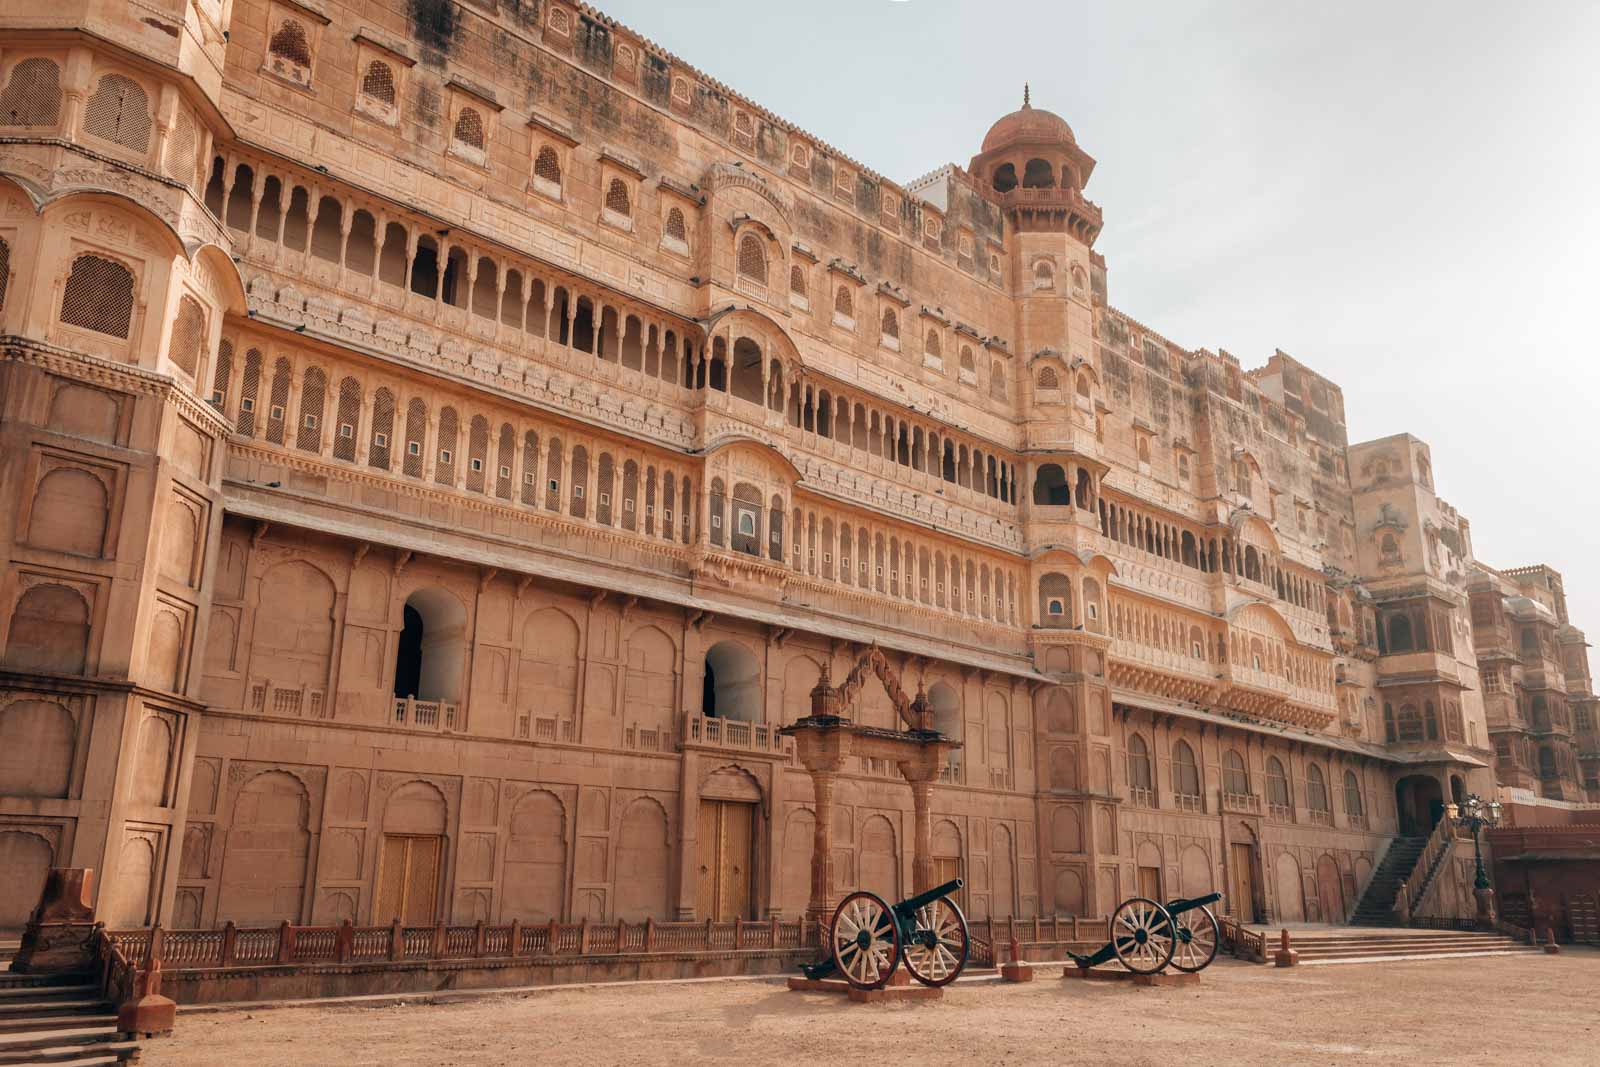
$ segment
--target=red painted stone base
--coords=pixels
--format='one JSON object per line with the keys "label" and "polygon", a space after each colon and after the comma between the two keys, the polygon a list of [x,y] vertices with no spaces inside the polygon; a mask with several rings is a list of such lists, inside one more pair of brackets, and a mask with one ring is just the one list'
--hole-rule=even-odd
{"label": "red painted stone base", "polygon": [[1062,979],[1077,979],[1093,981],[1127,982],[1137,987],[1150,988],[1168,988],[1194,986],[1200,983],[1200,975],[1196,973],[1169,971],[1146,975],[1119,969],[1082,969],[1072,964],[1063,969]]}
{"label": "red painted stone base", "polygon": [[1003,981],[1010,982],[1032,982],[1035,976],[1033,966],[1026,962],[1010,962],[1000,967],[1000,973]]}
{"label": "red painted stone base", "polygon": [[847,995],[850,1001],[860,1003],[883,1003],[933,1001],[942,999],[944,989],[916,984],[896,984],[891,979],[891,984],[881,989],[865,990],[858,989],[839,979],[812,980],[801,977],[790,977],[787,981],[787,987],[793,991],[821,992]]}

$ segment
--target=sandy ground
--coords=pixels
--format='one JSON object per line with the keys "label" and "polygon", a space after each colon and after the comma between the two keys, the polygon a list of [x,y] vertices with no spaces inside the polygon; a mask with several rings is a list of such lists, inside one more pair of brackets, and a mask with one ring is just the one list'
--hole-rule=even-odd
{"label": "sandy ground", "polygon": [[1398,1060],[1415,1063],[1585,1065],[1600,1063],[1600,951],[1578,949],[1553,957],[1538,955],[1349,966],[1298,967],[1291,972],[1219,959],[1194,990],[1146,990],[1059,980],[1059,968],[1046,968],[1027,986],[962,979],[937,1004],[857,1005],[827,994],[793,993],[767,980],[609,986],[535,991],[443,1004],[296,1007],[181,1015],[175,1037],[146,1043],[144,1062],[152,1067],[336,1065],[686,1064],[735,1062],[745,1067],[880,1064],[1334,1064]]}

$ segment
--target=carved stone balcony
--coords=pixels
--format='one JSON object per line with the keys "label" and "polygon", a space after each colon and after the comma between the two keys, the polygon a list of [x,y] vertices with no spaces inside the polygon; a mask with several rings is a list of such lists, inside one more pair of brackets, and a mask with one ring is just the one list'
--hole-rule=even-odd
{"label": "carved stone balcony", "polygon": [[792,761],[794,751],[794,740],[779,736],[779,726],[716,717],[685,714],[682,721],[681,741],[684,747],[744,752]]}
{"label": "carved stone balcony", "polygon": [[420,701],[412,697],[393,699],[393,724],[415,729],[442,732],[455,732],[465,724],[458,722],[458,705],[452,702],[436,701]]}

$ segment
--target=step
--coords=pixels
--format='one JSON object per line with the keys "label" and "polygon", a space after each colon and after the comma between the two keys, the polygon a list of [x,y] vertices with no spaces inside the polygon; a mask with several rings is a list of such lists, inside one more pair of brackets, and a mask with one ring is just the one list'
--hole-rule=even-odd
{"label": "step", "polygon": [[42,1043],[32,1048],[0,1050],[0,1065],[39,1065],[50,1064],[83,1067],[92,1064],[109,1064],[125,1062],[128,1057],[137,1053],[140,1047],[136,1041],[99,1041],[92,1043]]}
{"label": "step", "polygon": [[1525,955],[1532,950],[1528,948],[1518,949],[1514,948],[1429,954],[1423,953],[1397,953],[1392,955],[1368,957],[1335,957],[1304,959],[1300,961],[1301,965],[1318,966],[1322,965],[1361,964],[1442,960],[1449,959],[1471,959]]}
{"label": "step", "polygon": [[69,1012],[87,1010],[102,1010],[105,1006],[105,1002],[97,997],[93,999],[48,999],[36,1001],[9,1003],[0,1003],[0,1019],[26,1017],[33,1014]]}
{"label": "step", "polygon": [[11,999],[39,995],[69,995],[85,996],[98,993],[99,987],[88,984],[41,983],[34,985],[19,985],[0,988],[0,1003],[4,1003]]}
{"label": "step", "polygon": [[60,1028],[35,1025],[27,1029],[6,1033],[0,1033],[0,1052],[18,1048],[32,1047],[42,1042],[69,1043],[91,1042],[113,1037],[117,1034],[115,1016],[109,1022]]}
{"label": "step", "polygon": [[1426,955],[1481,951],[1536,951],[1532,946],[1520,945],[1514,941],[1500,944],[1487,945],[1457,944],[1416,946],[1404,944],[1393,944],[1378,946],[1331,948],[1319,950],[1301,947],[1296,949],[1301,959],[1324,958],[1356,958],[1398,955]]}
{"label": "step", "polygon": [[103,1012],[59,1013],[37,1015],[16,1019],[0,1019],[0,1039],[9,1034],[32,1030],[47,1031],[80,1028],[114,1026],[117,1020],[117,1015],[108,1010]]}

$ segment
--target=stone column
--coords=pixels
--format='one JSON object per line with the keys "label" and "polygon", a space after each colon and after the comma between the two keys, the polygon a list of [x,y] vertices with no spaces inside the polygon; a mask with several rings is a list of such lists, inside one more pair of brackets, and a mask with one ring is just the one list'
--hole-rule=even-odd
{"label": "stone column", "polygon": [[811,873],[811,892],[805,916],[821,923],[829,923],[837,903],[833,888],[834,876],[831,848],[831,832],[833,797],[836,780],[836,771],[819,769],[811,770],[814,790],[815,828]]}
{"label": "stone column", "polygon": [[921,893],[933,888],[933,859],[931,853],[931,803],[933,787],[932,780],[910,782],[914,806],[914,848],[912,874],[913,893]]}

